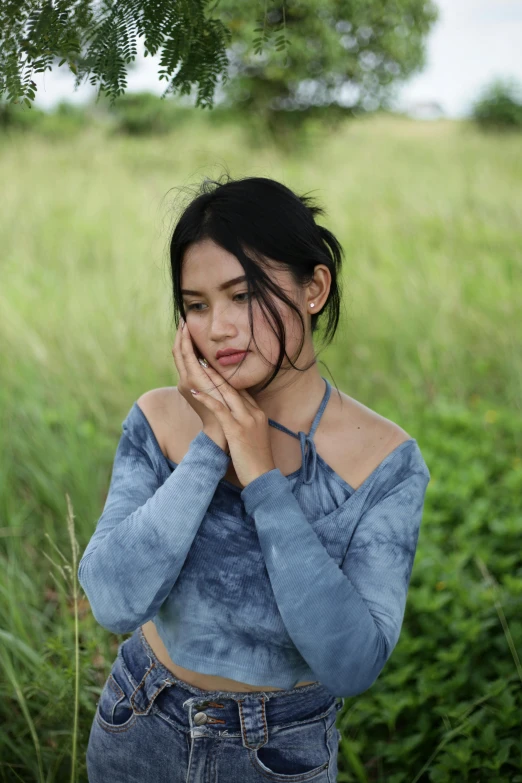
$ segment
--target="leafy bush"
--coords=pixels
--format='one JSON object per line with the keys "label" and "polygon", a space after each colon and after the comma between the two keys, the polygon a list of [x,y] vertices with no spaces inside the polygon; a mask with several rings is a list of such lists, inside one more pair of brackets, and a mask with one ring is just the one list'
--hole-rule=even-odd
{"label": "leafy bush", "polygon": [[114,118],[116,132],[133,135],[166,134],[179,127],[181,123],[194,113],[190,108],[185,109],[172,99],[163,99],[149,92],[125,93],[117,99],[112,107],[108,107],[108,113]]}
{"label": "leafy bush", "polygon": [[62,100],[53,111],[46,112],[34,106],[28,107],[22,104],[14,104],[6,101],[0,103],[0,133],[11,134],[16,134],[21,131],[37,133],[44,136],[64,138],[74,136],[85,127],[88,122],[88,118],[83,107],[74,105]]}
{"label": "leafy bush", "polygon": [[484,89],[472,108],[471,117],[481,128],[494,130],[505,129],[522,129],[522,89],[516,81],[497,79]]}
{"label": "leafy bush", "polygon": [[41,126],[44,116],[44,112],[36,107],[29,108],[23,105],[16,104],[2,100],[0,103],[0,133],[7,133],[22,130],[31,130]]}
{"label": "leafy bush", "polygon": [[439,401],[413,424],[432,477],[428,489],[404,623],[399,643],[381,676],[366,693],[347,699],[338,724],[342,735],[338,782],[451,783],[458,781],[522,782],[520,763],[520,716],[522,705],[520,654],[522,647],[522,557],[515,542],[521,535],[519,500],[522,490],[522,460],[517,456],[522,430],[522,417],[511,417],[509,410],[489,410],[482,404],[470,409]]}

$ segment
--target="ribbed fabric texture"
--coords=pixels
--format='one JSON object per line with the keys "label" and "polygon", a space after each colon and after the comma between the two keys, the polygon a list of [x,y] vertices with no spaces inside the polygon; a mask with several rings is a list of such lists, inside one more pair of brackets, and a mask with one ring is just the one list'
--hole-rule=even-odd
{"label": "ribbed fabric texture", "polygon": [[[312,474],[308,468],[285,477],[277,467],[241,488],[223,479],[231,458],[201,430],[178,465],[164,457],[142,410],[134,403],[123,423],[105,507],[80,562],[77,576],[99,624],[116,633],[128,633],[152,619],[173,661],[182,667],[259,686],[293,688],[300,680],[320,681],[335,697],[355,696],[369,688],[379,675],[399,639],[430,473],[414,438],[405,441],[388,455],[356,491],[316,453]],[[327,393],[310,431],[315,431],[331,389],[327,381]]]}

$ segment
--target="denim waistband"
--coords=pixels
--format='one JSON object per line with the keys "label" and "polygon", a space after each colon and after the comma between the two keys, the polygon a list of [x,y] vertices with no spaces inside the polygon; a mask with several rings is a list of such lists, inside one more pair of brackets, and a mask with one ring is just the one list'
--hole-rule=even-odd
{"label": "denim waistband", "polygon": [[251,732],[248,744],[255,748],[259,739],[263,743],[262,735],[266,727],[317,718],[327,714],[338,699],[319,682],[287,690],[242,692],[238,691],[211,691],[198,688],[179,679],[159,661],[143,634],[141,626],[118,647],[118,660],[131,686],[133,711],[138,714],[148,714],[155,702],[165,716],[182,725],[188,730],[201,729],[203,734],[216,733],[244,732],[248,727]]}

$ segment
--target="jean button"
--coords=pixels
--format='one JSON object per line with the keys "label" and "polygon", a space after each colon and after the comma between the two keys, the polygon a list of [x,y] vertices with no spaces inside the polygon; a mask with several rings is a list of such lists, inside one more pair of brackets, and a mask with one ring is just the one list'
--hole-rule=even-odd
{"label": "jean button", "polygon": [[194,721],[197,725],[201,725],[206,724],[208,720],[208,716],[203,712],[199,712],[194,715]]}

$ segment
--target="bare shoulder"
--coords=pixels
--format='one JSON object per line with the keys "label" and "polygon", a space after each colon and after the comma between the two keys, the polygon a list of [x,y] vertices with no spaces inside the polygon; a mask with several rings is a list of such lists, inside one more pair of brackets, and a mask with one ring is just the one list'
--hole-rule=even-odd
{"label": "bare shoulder", "polygon": [[173,444],[181,444],[186,441],[190,442],[194,436],[194,428],[202,423],[192,408],[179,392],[176,386],[171,386],[149,390],[140,396],[137,401],[138,405],[146,417],[164,455],[175,462],[181,461],[179,455],[173,455]]}
{"label": "bare shoulder", "polygon": [[412,437],[399,425],[346,394],[340,391],[341,399],[337,398],[328,429],[329,433],[328,441],[332,458],[331,464],[333,469],[356,490],[384,459],[401,444]]}

